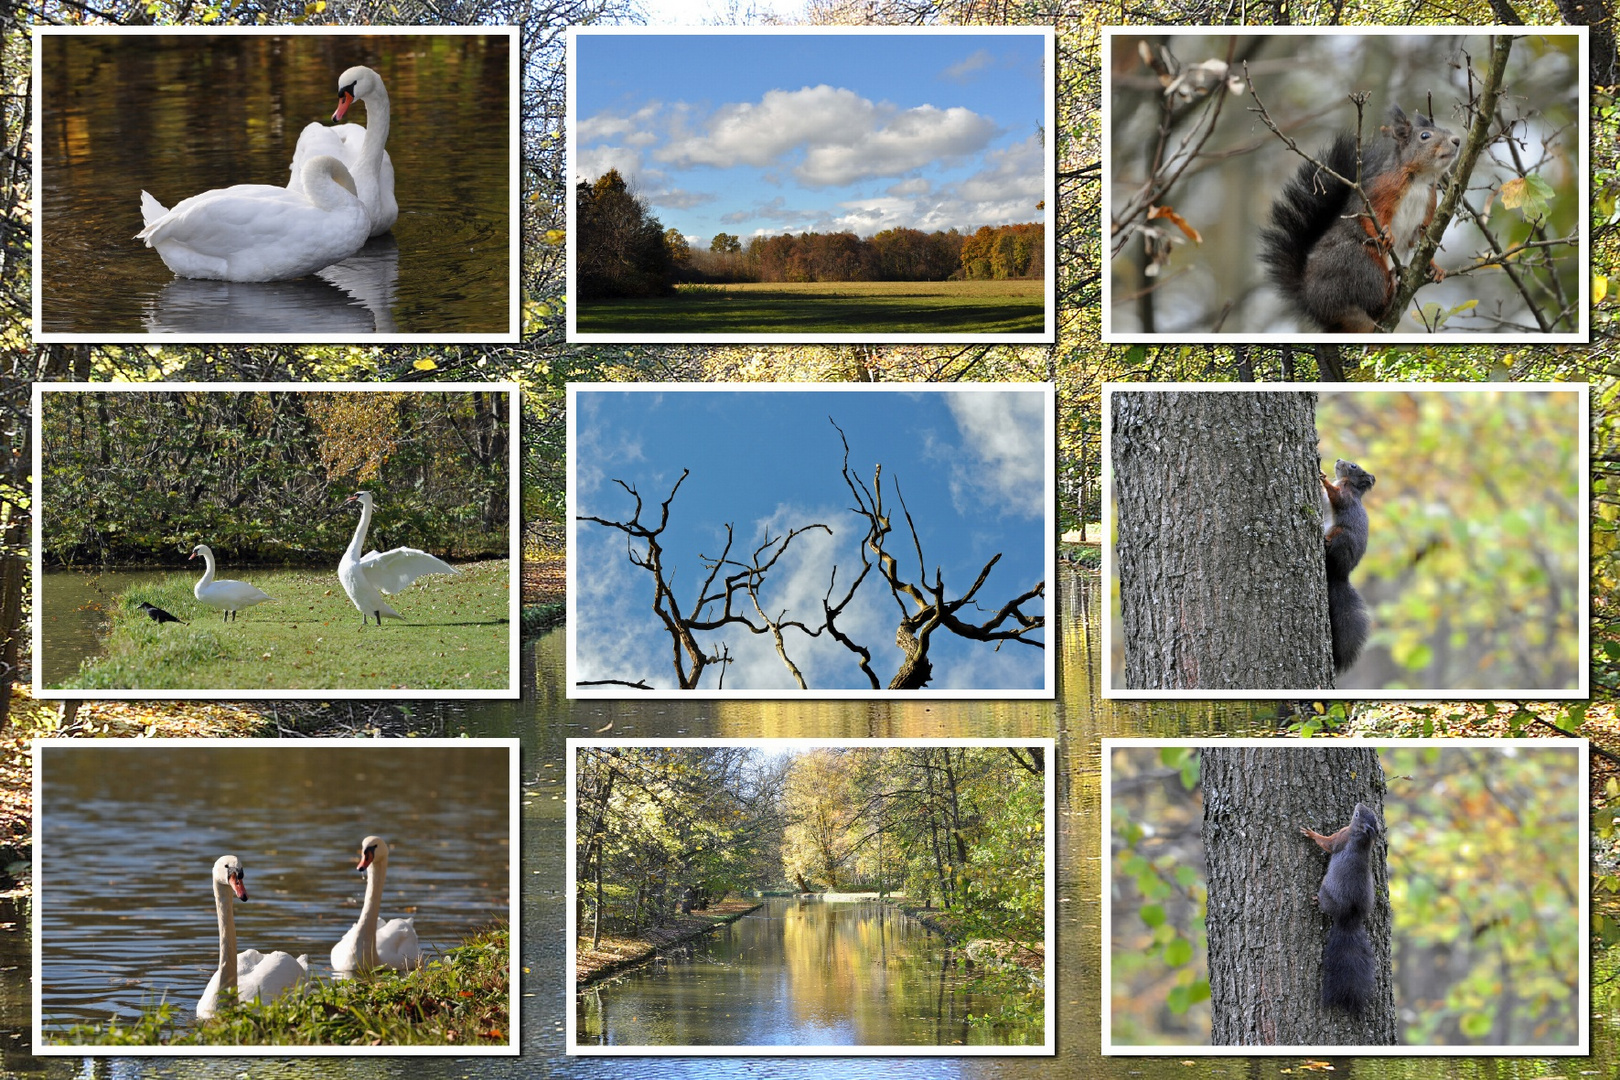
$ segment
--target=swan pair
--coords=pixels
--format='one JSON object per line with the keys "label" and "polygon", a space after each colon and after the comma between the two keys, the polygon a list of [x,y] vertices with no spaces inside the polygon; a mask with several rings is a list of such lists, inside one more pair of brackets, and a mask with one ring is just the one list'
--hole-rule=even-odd
{"label": "swan pair", "polygon": [[[220,943],[219,964],[197,1005],[195,1014],[202,1020],[218,1014],[222,994],[233,990],[238,1001],[273,1001],[308,977],[308,954],[295,957],[281,950],[267,954],[251,949],[237,953],[232,898],[247,902],[244,867],[235,855],[218,858],[213,869],[213,884]],[[331,951],[332,967],[337,978],[348,978],[384,967],[406,972],[421,966],[422,958],[412,919],[393,919],[379,927],[380,898],[386,874],[389,847],[380,837],[368,836],[362,842],[358,870],[367,874],[366,894],[360,918]]]}
{"label": "swan pair", "polygon": [[[363,616],[363,625],[374,616],[380,626],[383,618],[404,619],[382,597],[405,590],[421,576],[436,573],[457,575],[459,570],[438,558],[416,548],[400,547],[384,552],[372,551],[362,555],[373,512],[374,502],[371,492],[361,491],[349,496],[344,505],[359,504],[362,516],[339,565],[338,577],[348,597]],[[256,587],[238,580],[215,580],[215,561],[211,549],[206,544],[197,544],[189,558],[203,557],[207,569],[192,591],[198,601],[224,613],[225,621],[234,618],[239,610],[272,599]]]}
{"label": "swan pair", "polygon": [[341,120],[355,101],[366,101],[369,129],[353,123],[330,127],[311,122],[299,136],[286,186],[244,184],[197,194],[168,209],[145,191],[140,192],[144,227],[137,235],[180,277],[235,281],[274,281],[302,277],[357,253],[369,237],[388,232],[398,217],[393,167],[385,149],[390,117],[388,97],[380,76],[367,66],[354,66],[339,76],[339,98],[333,121]]}

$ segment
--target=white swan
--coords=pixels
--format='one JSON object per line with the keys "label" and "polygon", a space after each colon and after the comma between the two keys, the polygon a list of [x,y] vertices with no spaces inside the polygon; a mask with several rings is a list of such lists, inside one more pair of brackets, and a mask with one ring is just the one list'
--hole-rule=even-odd
{"label": "white swan", "polygon": [[196,1015],[202,1019],[210,1018],[218,1012],[220,995],[227,990],[235,990],[238,1002],[272,1001],[308,976],[308,955],[296,957],[280,950],[265,954],[251,949],[236,953],[232,895],[246,902],[245,872],[237,856],[225,855],[214,863],[212,878],[219,933],[219,964],[196,1007]]}
{"label": "white swan", "polygon": [[412,918],[393,919],[379,926],[380,899],[386,876],[389,847],[379,836],[368,836],[362,841],[357,871],[366,873],[367,881],[362,911],[358,920],[332,949],[331,960],[335,975],[340,979],[362,974],[380,967],[387,967],[404,972],[422,966],[422,957]]}
{"label": "white swan", "polygon": [[144,189],[141,194],[144,228],[135,236],[153,248],[173,272],[183,277],[245,282],[286,280],[305,276],[356,253],[367,240],[371,223],[348,169],[333,156],[312,157],[302,168],[303,187],[296,191],[264,184],[245,184],[202,192],[167,210]]}
{"label": "white swan", "polygon": [[311,121],[300,134],[290,168],[289,190],[300,190],[304,162],[318,155],[330,155],[345,163],[355,180],[359,197],[371,220],[369,236],[377,236],[388,231],[399,217],[394,191],[394,169],[385,148],[390,122],[390,102],[381,77],[368,66],[356,66],[345,70],[338,80],[338,104],[332,118],[336,125],[356,100],[366,102],[367,125],[341,124],[330,127]]}
{"label": "white swan", "polygon": [[198,544],[193,549],[187,561],[200,555],[205,559],[206,569],[204,574],[194,587],[194,595],[199,602],[224,613],[224,620],[232,620],[240,609],[250,607],[271,599],[269,595],[248,583],[232,579],[214,580],[215,562],[211,549],[206,544]]}
{"label": "white swan", "polygon": [[366,621],[375,616],[380,627],[383,616],[398,619],[404,618],[383,600],[383,596],[395,594],[407,588],[419,577],[433,573],[458,574],[458,569],[438,558],[419,549],[401,547],[380,553],[373,551],[361,556],[372,515],[373,498],[370,492],[361,491],[349,496],[344,505],[358,502],[362,508],[359,524],[339,564],[338,575],[345,591]]}

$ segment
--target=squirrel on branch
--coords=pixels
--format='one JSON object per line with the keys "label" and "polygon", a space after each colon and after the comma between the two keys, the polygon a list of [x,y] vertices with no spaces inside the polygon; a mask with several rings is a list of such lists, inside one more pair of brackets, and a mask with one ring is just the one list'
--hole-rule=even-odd
{"label": "squirrel on branch", "polygon": [[1361,498],[1375,483],[1375,477],[1355,463],[1338,458],[1335,463],[1335,483],[1324,474],[1320,477],[1323,488],[1321,501],[1333,659],[1336,674],[1352,666],[1362,649],[1370,633],[1370,617],[1364,601],[1349,580],[1350,573],[1361,561],[1368,543],[1369,520]]}
{"label": "squirrel on branch", "polygon": [[[1326,332],[1373,333],[1388,313],[1397,289],[1395,256],[1406,262],[1435,213],[1439,188],[1458,156],[1461,138],[1422,115],[1409,118],[1397,104],[1389,109],[1389,122],[1359,156],[1356,134],[1344,131],[1319,155],[1322,165],[1346,180],[1337,179],[1311,160],[1303,163],[1272,206],[1271,225],[1261,234],[1261,255],[1278,290]],[[1445,272],[1431,260],[1432,280],[1442,280]],[[1362,194],[1349,184],[1359,179]]]}
{"label": "squirrel on branch", "polygon": [[1332,921],[1324,947],[1322,963],[1322,1007],[1338,1008],[1359,1014],[1370,1004],[1376,988],[1376,962],[1366,922],[1375,902],[1373,846],[1381,831],[1377,816],[1366,804],[1356,803],[1350,824],[1332,834],[1324,835],[1302,826],[1301,831],[1331,856],[1317,895],[1318,906]]}

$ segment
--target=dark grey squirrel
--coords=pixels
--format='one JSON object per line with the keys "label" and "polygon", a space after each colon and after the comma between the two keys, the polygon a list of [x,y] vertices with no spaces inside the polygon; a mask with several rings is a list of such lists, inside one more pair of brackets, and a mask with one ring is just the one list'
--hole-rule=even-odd
{"label": "dark grey squirrel", "polygon": [[1330,854],[1328,867],[1316,897],[1319,908],[1332,920],[1324,948],[1322,963],[1322,1007],[1337,1008],[1360,1014],[1370,1005],[1376,985],[1376,963],[1366,923],[1375,901],[1373,850],[1381,831],[1376,813],[1364,803],[1357,803],[1350,824],[1330,835],[1322,835],[1302,825],[1301,832]]}
{"label": "dark grey squirrel", "polygon": [[[1261,258],[1268,266],[1271,280],[1286,299],[1327,332],[1376,333],[1395,296],[1397,284],[1390,259],[1392,252],[1405,262],[1434,215],[1440,186],[1460,152],[1460,137],[1423,116],[1409,118],[1398,105],[1391,107],[1380,137],[1369,138],[1360,148],[1359,171],[1357,135],[1343,131],[1317,158],[1337,175],[1353,182],[1359,178],[1365,200],[1348,185],[1306,160],[1272,205],[1271,225],[1261,233]],[[1431,260],[1431,276],[1438,282],[1445,272]]]}
{"label": "dark grey squirrel", "polygon": [[1361,498],[1375,484],[1375,477],[1355,463],[1339,459],[1335,460],[1335,482],[1322,475],[1322,510],[1332,645],[1335,673],[1343,672],[1354,663],[1369,636],[1370,616],[1360,595],[1349,580],[1350,573],[1359,563],[1367,548],[1369,521]]}

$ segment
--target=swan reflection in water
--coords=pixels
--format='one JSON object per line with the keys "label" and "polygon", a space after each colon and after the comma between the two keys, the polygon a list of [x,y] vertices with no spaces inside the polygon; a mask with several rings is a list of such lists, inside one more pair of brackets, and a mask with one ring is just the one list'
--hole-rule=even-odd
{"label": "swan reflection in water", "polygon": [[399,248],[392,234],[371,239],[359,252],[308,277],[281,282],[227,282],[176,277],[144,305],[143,320],[147,332],[189,334],[212,333],[330,335],[398,332],[392,311],[398,286]]}

